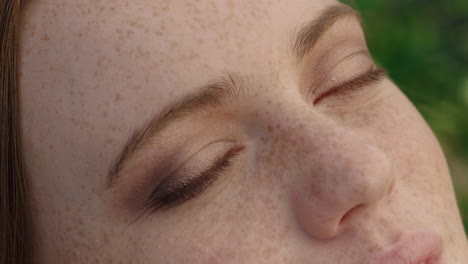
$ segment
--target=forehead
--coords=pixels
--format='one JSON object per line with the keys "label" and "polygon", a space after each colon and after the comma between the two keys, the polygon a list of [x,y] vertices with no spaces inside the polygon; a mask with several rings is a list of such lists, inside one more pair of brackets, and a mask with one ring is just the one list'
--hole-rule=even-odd
{"label": "forehead", "polygon": [[77,171],[82,170],[77,163],[72,161],[77,159],[86,163],[91,175],[104,173],[102,164],[108,164],[117,150],[127,138],[131,130],[166,105],[167,101],[192,89],[221,73],[234,72],[250,75],[271,75],[273,70],[265,66],[280,67],[292,58],[288,53],[291,30],[313,17],[334,1],[319,0],[313,1],[298,1],[293,5],[288,1],[152,1],[147,0],[129,1],[52,1],[46,0],[31,2],[23,14],[23,26],[21,34],[21,82],[24,126],[27,140],[33,149],[42,150],[61,146],[53,163],[75,165]]}
{"label": "forehead", "polygon": [[[43,1],[33,1],[24,17],[23,38],[22,43],[26,51],[26,67],[54,70],[58,69],[70,73],[77,74],[81,81],[103,81],[131,79],[133,83],[139,86],[152,86],[151,90],[161,87],[172,78],[169,82],[179,81],[192,73],[204,80],[206,76],[223,70],[242,71],[257,69],[251,63],[259,63],[254,58],[271,58],[287,44],[288,33],[303,21],[312,17],[330,1],[307,1],[290,6],[289,1],[271,3],[267,1],[151,1],[146,0],[130,1],[60,1]],[[198,81],[190,76],[190,83]],[[106,87],[100,84],[97,88]]]}

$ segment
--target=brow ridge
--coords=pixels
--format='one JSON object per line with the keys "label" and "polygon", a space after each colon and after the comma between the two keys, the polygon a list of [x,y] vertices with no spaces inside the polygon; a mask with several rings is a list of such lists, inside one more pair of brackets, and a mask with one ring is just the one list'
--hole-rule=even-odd
{"label": "brow ridge", "polygon": [[170,124],[177,120],[200,111],[206,110],[220,106],[236,100],[245,95],[247,87],[245,78],[235,73],[227,73],[222,76],[218,77],[192,92],[186,95],[165,107],[160,113],[154,115],[140,127],[134,130],[121,151],[112,164],[108,171],[105,187],[111,187],[115,182],[125,163],[132,155],[145,146],[159,133],[165,129]]}
{"label": "brow ridge", "polygon": [[361,18],[358,12],[349,6],[344,4],[338,4],[329,7],[322,11],[322,12],[317,19],[307,22],[299,27],[299,30],[293,31],[292,40],[292,49],[295,53],[297,62],[300,63],[302,60],[314,47],[325,34],[338,20],[348,16],[355,16],[361,23]]}

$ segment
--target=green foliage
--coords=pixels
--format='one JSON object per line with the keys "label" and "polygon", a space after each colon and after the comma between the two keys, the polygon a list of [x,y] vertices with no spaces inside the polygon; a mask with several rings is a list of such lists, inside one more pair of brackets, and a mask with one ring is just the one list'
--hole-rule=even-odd
{"label": "green foliage", "polygon": [[438,1],[432,0],[351,0],[353,6],[361,12],[370,50],[379,64],[388,70],[390,76],[423,114],[441,142],[448,157],[466,230],[468,231],[468,77],[468,1],[464,0]]}

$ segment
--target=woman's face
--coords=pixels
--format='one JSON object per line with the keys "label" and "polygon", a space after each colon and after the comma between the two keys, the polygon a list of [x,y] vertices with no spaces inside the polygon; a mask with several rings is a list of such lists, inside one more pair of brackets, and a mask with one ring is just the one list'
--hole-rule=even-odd
{"label": "woman's face", "polygon": [[32,1],[23,14],[21,37],[21,79],[22,122],[28,171],[32,183],[33,213],[36,232],[36,250],[41,263],[407,263],[466,263],[468,250],[443,153],[428,126],[405,96],[374,64],[369,54],[357,15],[350,9],[333,0],[281,1],[60,1]]}

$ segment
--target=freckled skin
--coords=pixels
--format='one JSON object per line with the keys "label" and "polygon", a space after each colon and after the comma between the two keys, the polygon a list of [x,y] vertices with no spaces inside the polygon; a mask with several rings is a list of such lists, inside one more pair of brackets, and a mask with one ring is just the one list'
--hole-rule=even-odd
{"label": "freckled skin", "polygon": [[[23,27],[21,31],[21,94],[26,161],[32,187],[37,256],[40,263],[363,263],[370,254],[388,249],[400,231],[429,230],[444,236],[443,263],[463,264],[468,258],[468,251],[444,156],[431,131],[411,104],[391,81],[385,80],[377,85],[382,91],[380,100],[365,106],[314,106],[300,95],[297,78],[299,69],[289,51],[289,32],[307,19],[316,17],[321,9],[336,2],[331,0],[284,1],[107,1],[31,1],[23,15]],[[117,192],[104,192],[102,188],[108,168],[133,129],[139,126],[170,102],[223,72],[236,72],[252,80],[247,99],[199,118],[209,124],[203,126],[187,122],[171,132],[173,138],[183,138],[191,131],[201,128],[202,134],[219,135],[206,127],[226,127],[226,121],[244,132],[236,139],[247,148],[232,161],[233,166],[202,194],[173,208],[147,215],[129,225],[132,217],[121,212],[115,202],[125,198]]]}

